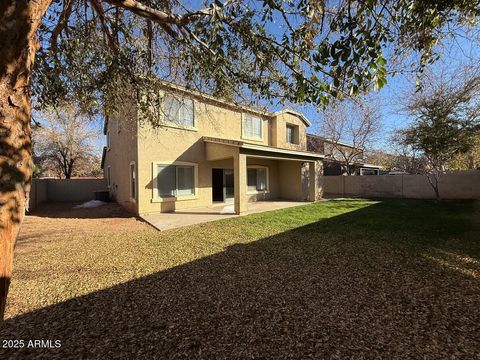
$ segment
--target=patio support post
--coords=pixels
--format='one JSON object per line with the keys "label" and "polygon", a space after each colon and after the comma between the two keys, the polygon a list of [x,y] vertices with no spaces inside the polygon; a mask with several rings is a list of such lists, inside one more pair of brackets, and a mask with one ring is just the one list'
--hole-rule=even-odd
{"label": "patio support post", "polygon": [[317,173],[317,164],[314,160],[314,162],[309,162],[309,201],[316,201],[317,199],[318,188]]}
{"label": "patio support post", "polygon": [[234,206],[236,214],[240,214],[247,210],[247,199],[246,195],[247,183],[246,185],[247,177],[247,163],[245,154],[237,153],[234,157]]}

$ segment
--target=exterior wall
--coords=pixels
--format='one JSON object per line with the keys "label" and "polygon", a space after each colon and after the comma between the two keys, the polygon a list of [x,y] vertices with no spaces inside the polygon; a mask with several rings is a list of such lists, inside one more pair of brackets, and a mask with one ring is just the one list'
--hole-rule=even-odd
{"label": "exterior wall", "polygon": [[310,170],[310,164],[308,163],[303,164],[302,169],[302,184],[303,198],[313,201],[319,200],[323,197],[324,189],[324,185],[323,166],[323,162],[320,160],[316,161],[316,166],[314,179],[315,183],[315,194],[313,195],[314,199],[311,199],[311,189],[310,191],[311,186],[310,179],[311,181]]}
{"label": "exterior wall", "polygon": [[318,136],[312,135],[308,135],[307,138],[307,150],[309,151],[316,152],[323,155],[325,154],[325,142],[324,138]]}
{"label": "exterior wall", "polygon": [[303,190],[302,171],[303,163],[298,161],[280,161],[278,169],[279,171],[279,187],[282,199],[289,200],[305,200],[305,196]]}
{"label": "exterior wall", "polygon": [[[272,136],[276,139],[272,141],[272,145],[277,147],[303,151],[307,151],[307,143],[306,126],[304,122],[299,117],[289,113],[283,113],[283,114],[276,116],[273,123]],[[287,124],[298,126],[298,144],[290,144],[286,142],[286,130]]]}
{"label": "exterior wall", "polygon": [[29,210],[31,211],[35,209],[35,207],[41,203],[52,202],[80,202],[94,199],[94,192],[107,189],[106,179],[33,179],[30,195],[29,204]]}
{"label": "exterior wall", "polygon": [[[431,199],[435,198],[434,192],[425,176],[419,175],[396,175],[394,176],[324,176],[324,182],[325,194],[336,196],[382,197],[397,197],[427,199]],[[439,188],[441,197],[445,199],[480,199],[480,171],[473,170],[449,173],[442,176],[440,180]]]}
{"label": "exterior wall", "polygon": [[346,173],[345,169],[344,168],[340,162],[334,161],[323,161],[323,165],[324,173],[322,173],[326,176],[333,176],[342,175]]}
{"label": "exterior wall", "polygon": [[264,193],[252,194],[247,193],[247,197],[249,202],[256,201],[276,199],[279,199],[281,196],[279,185],[279,174],[278,170],[280,161],[267,159],[255,158],[247,157],[247,168],[250,166],[263,166],[268,168],[268,192]]}
{"label": "exterior wall", "polygon": [[358,150],[354,152],[354,148],[349,146],[335,145],[330,142],[324,142],[324,155],[336,160],[340,161],[344,161],[345,157],[344,154],[348,157],[354,155],[351,159],[351,161],[363,161],[363,151],[355,155]]}
{"label": "exterior wall", "polygon": [[323,163],[320,159],[316,162],[317,164],[317,172],[316,176],[317,182],[317,189],[316,200],[319,200],[323,198],[325,191],[325,185],[324,181],[325,177],[323,175]]}
{"label": "exterior wall", "polygon": [[[110,139],[110,149],[107,148],[104,165],[104,177],[107,178],[107,170],[110,166],[111,176],[111,184],[109,188],[111,197],[116,200],[119,204],[131,211],[137,212],[138,194],[137,201],[132,200],[130,195],[130,163],[135,162],[136,171],[138,176],[137,116],[136,107],[133,99],[125,99],[124,104],[119,104],[118,113],[110,116],[107,127]],[[137,195],[138,193],[138,180],[137,182]]]}
{"label": "exterior wall", "polygon": [[[225,151],[225,159],[222,159],[222,145],[218,146],[218,151],[212,150],[210,154],[206,154],[205,145],[201,137],[207,136],[242,141],[260,145],[271,145],[272,141],[269,126],[270,117],[254,114],[264,120],[262,127],[263,139],[258,141],[242,138],[242,124],[243,110],[231,106],[218,104],[212,101],[190,95],[194,100],[194,128],[179,128],[165,122],[157,128],[153,128],[149,122],[142,122],[138,127],[138,205],[138,213],[165,212],[196,207],[212,205],[212,168],[233,168],[233,157],[231,151]],[[194,197],[171,199],[155,199],[154,194],[156,170],[152,167],[158,163],[172,163],[174,162],[194,163],[198,168],[197,191]],[[278,197],[279,193],[277,161],[248,158],[248,164],[267,165],[269,169],[270,192],[265,194],[247,194],[248,201],[253,201]],[[301,134],[305,134],[305,124],[298,118],[292,115],[287,117],[289,122],[298,121],[301,129]],[[302,135],[302,149],[306,150],[306,135]],[[286,173],[282,179],[287,178],[292,173]],[[213,158],[219,161],[207,161],[207,155],[209,159]],[[128,180],[128,171],[123,177]],[[127,166],[129,161],[123,160]],[[297,174],[300,176],[300,167]]]}
{"label": "exterior wall", "polygon": [[[344,164],[345,160],[343,155],[338,149],[340,147],[345,154],[351,154],[354,149],[350,146],[343,146],[339,144],[335,147],[330,141],[321,136],[313,135],[309,134],[307,137],[307,150],[325,155],[325,159],[323,163],[323,168],[324,170],[323,175],[328,176],[333,176],[346,174],[347,170]],[[363,151],[353,157],[351,162],[361,162],[364,156]],[[356,164],[355,174],[359,175],[361,164]]]}
{"label": "exterior wall", "polygon": [[[330,176],[347,175],[347,166],[342,163],[338,161],[329,160],[323,160],[323,175]],[[358,163],[351,166],[351,172],[356,175],[360,175],[362,166],[363,165]],[[368,168],[374,170],[380,170],[380,167],[373,167],[369,165]]]}

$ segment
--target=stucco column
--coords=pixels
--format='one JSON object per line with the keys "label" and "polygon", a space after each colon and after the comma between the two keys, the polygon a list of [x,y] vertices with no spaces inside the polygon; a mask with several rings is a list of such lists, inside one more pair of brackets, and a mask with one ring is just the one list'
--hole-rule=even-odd
{"label": "stucco column", "polygon": [[315,161],[309,163],[309,201],[316,201],[317,199],[318,188],[317,173],[317,164]]}
{"label": "stucco column", "polygon": [[234,206],[236,214],[240,214],[247,210],[247,198],[246,194],[247,184],[247,163],[245,154],[238,153],[234,155]]}
{"label": "stucco column", "polygon": [[323,166],[323,161],[317,159],[316,164],[316,171],[317,189],[317,193],[316,200],[319,200],[323,198],[324,190],[324,185]]}

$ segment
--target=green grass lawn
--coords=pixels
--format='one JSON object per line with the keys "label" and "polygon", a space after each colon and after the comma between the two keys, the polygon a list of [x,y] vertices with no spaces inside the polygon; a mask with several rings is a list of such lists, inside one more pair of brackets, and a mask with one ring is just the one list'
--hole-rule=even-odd
{"label": "green grass lawn", "polygon": [[49,358],[110,357],[121,352],[125,358],[219,358],[398,357],[429,358],[474,357],[480,355],[480,204],[476,202],[436,202],[408,200],[346,200],[330,201],[161,232],[147,227],[104,233],[86,236],[80,234],[48,241],[37,238],[18,247],[8,309],[9,319],[0,331],[0,339],[58,339],[62,341],[61,349],[26,349],[8,352],[8,356],[22,358],[43,354]]}

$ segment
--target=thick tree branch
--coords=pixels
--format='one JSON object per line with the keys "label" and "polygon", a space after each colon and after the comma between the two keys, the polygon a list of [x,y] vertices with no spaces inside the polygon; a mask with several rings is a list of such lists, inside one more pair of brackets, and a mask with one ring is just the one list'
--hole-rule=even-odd
{"label": "thick tree branch", "polygon": [[104,14],[104,11],[101,5],[98,1],[99,0],[90,0],[90,2],[95,12],[98,14],[102,28],[102,29],[106,36],[108,45],[112,50],[116,51],[117,47],[116,48],[116,43],[112,34],[111,33],[109,28],[108,28]]}
{"label": "thick tree branch", "polygon": [[174,14],[169,14],[165,12],[149,7],[137,1],[133,0],[102,0],[111,4],[128,10],[142,17],[150,19],[156,22],[167,24],[173,24],[182,25],[183,20],[181,16]]}
{"label": "thick tree branch", "polygon": [[102,0],[115,6],[123,8],[132,12],[144,18],[152,20],[159,24],[169,35],[173,37],[177,37],[177,33],[171,28],[170,24],[177,24],[179,16],[174,14],[169,14],[165,12],[146,6],[138,1],[132,0]]}
{"label": "thick tree branch", "polygon": [[74,1],[72,0],[68,0],[64,3],[64,7],[60,16],[57,24],[53,30],[51,34],[50,41],[50,48],[53,55],[56,56],[58,47],[58,37],[63,30],[66,26],[71,12]]}
{"label": "thick tree branch", "polygon": [[186,25],[199,17],[212,15],[212,8],[206,8],[195,12],[191,12],[184,15],[169,13],[147,6],[135,0],[102,0],[108,3],[128,10],[144,18],[154,21],[166,31],[171,37],[177,37],[177,33],[172,29],[171,25],[175,25],[181,27]]}

